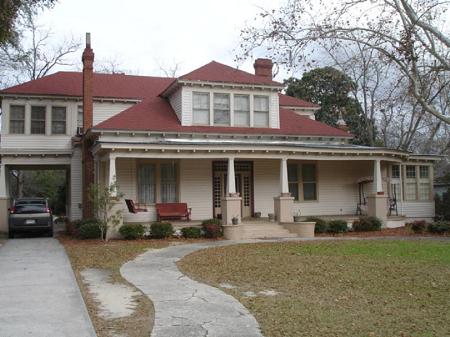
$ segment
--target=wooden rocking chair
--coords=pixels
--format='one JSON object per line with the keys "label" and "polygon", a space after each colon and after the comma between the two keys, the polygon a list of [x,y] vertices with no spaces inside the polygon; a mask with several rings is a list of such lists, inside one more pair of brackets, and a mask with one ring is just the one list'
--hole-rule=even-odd
{"label": "wooden rocking chair", "polygon": [[144,208],[142,208],[136,207],[136,204],[132,201],[134,200],[129,199],[125,199],[126,204],[128,209],[130,213],[134,213],[135,214],[139,212],[148,212],[148,209]]}

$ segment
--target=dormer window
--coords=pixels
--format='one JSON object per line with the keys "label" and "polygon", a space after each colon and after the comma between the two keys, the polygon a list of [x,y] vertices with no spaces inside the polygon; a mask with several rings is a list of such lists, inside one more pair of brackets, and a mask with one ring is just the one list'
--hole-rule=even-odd
{"label": "dormer window", "polygon": [[214,93],[214,94],[214,125],[230,125],[230,94]]}
{"label": "dormer window", "polygon": [[250,99],[249,95],[234,95],[234,125],[237,126],[250,126]]}
{"label": "dormer window", "polygon": [[254,126],[257,127],[268,127],[269,125],[269,99],[267,96],[263,96],[255,95],[254,98]]}
{"label": "dormer window", "polygon": [[209,93],[199,92],[193,92],[193,125],[209,125],[209,116],[210,112]]}

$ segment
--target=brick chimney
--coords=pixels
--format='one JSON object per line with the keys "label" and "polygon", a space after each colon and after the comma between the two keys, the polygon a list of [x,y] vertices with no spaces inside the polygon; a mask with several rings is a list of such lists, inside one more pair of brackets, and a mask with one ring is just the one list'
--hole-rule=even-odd
{"label": "brick chimney", "polygon": [[86,33],[86,46],[84,50],[82,55],[83,71],[83,127],[85,132],[93,126],[93,71],[94,53],[91,47],[91,38],[90,33]]}
{"label": "brick chimney", "polygon": [[92,140],[87,135],[87,131],[93,127],[93,71],[94,53],[91,47],[91,40],[90,33],[86,33],[86,46],[82,54],[83,70],[83,81],[82,85],[83,89],[83,125],[82,154],[82,213],[84,219],[93,217],[93,211],[91,203],[89,202],[88,191],[90,185],[94,183],[94,161],[91,150]]}
{"label": "brick chimney", "polygon": [[273,64],[271,60],[269,59],[259,58],[257,59],[256,59],[254,63],[255,75],[272,79],[272,70]]}

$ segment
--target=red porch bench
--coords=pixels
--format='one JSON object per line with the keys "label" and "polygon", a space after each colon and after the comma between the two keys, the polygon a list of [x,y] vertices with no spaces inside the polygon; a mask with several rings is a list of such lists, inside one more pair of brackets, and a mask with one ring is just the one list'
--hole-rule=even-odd
{"label": "red porch bench", "polygon": [[191,208],[187,208],[187,203],[157,203],[156,206],[157,216],[157,220],[160,221],[163,219],[180,219],[180,220],[184,219],[190,221],[191,212]]}

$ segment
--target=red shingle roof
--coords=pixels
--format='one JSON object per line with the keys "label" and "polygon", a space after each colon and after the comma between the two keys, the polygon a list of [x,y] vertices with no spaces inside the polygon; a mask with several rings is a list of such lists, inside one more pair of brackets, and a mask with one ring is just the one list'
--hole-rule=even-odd
{"label": "red shingle roof", "polygon": [[[175,79],[171,78],[141,76],[135,76],[120,74],[106,74],[94,73],[93,93],[94,97],[105,98],[130,99],[142,99],[148,96],[155,96],[170,85]],[[82,72],[57,72],[57,73],[2,90],[0,94],[21,94],[38,95],[67,96],[82,97]]]}
{"label": "red shingle roof", "polygon": [[149,98],[138,104],[95,126],[94,129],[111,130],[151,131],[166,132],[209,133],[261,134],[311,136],[352,137],[348,133],[320,122],[301,116],[290,110],[280,108],[280,129],[267,128],[229,127],[207,126],[182,126],[176,116],[169,103],[164,99],[160,97]]}
{"label": "red shingle roof", "polygon": [[191,72],[179,77],[180,80],[199,81],[242,84],[259,85],[282,86],[282,84],[267,77],[259,76],[225,65],[215,61],[213,61]]}
{"label": "red shingle roof", "polygon": [[290,107],[294,107],[315,108],[320,108],[320,106],[314,103],[310,102],[294,97],[286,95],[279,93],[279,102],[280,106]]}
{"label": "red shingle roof", "polygon": [[[268,134],[311,136],[352,137],[348,133],[302,116],[297,115],[293,111],[281,108],[284,106],[309,107],[317,107],[317,105],[291,97],[280,94],[280,129],[263,128],[221,127],[199,126],[182,126],[177,118],[175,113],[167,100],[158,95],[176,80],[172,78],[150,77],[144,76],[134,76],[119,74],[102,74],[94,73],[94,97],[101,98],[134,99],[143,101],[103,122],[93,127],[96,129],[138,131],[193,132],[206,133]],[[54,74],[0,91],[0,94],[40,95],[82,97],[82,72],[59,72]],[[180,78],[184,79],[210,81],[215,81],[251,84],[279,85],[279,83],[238,70],[216,62],[212,62]]]}

